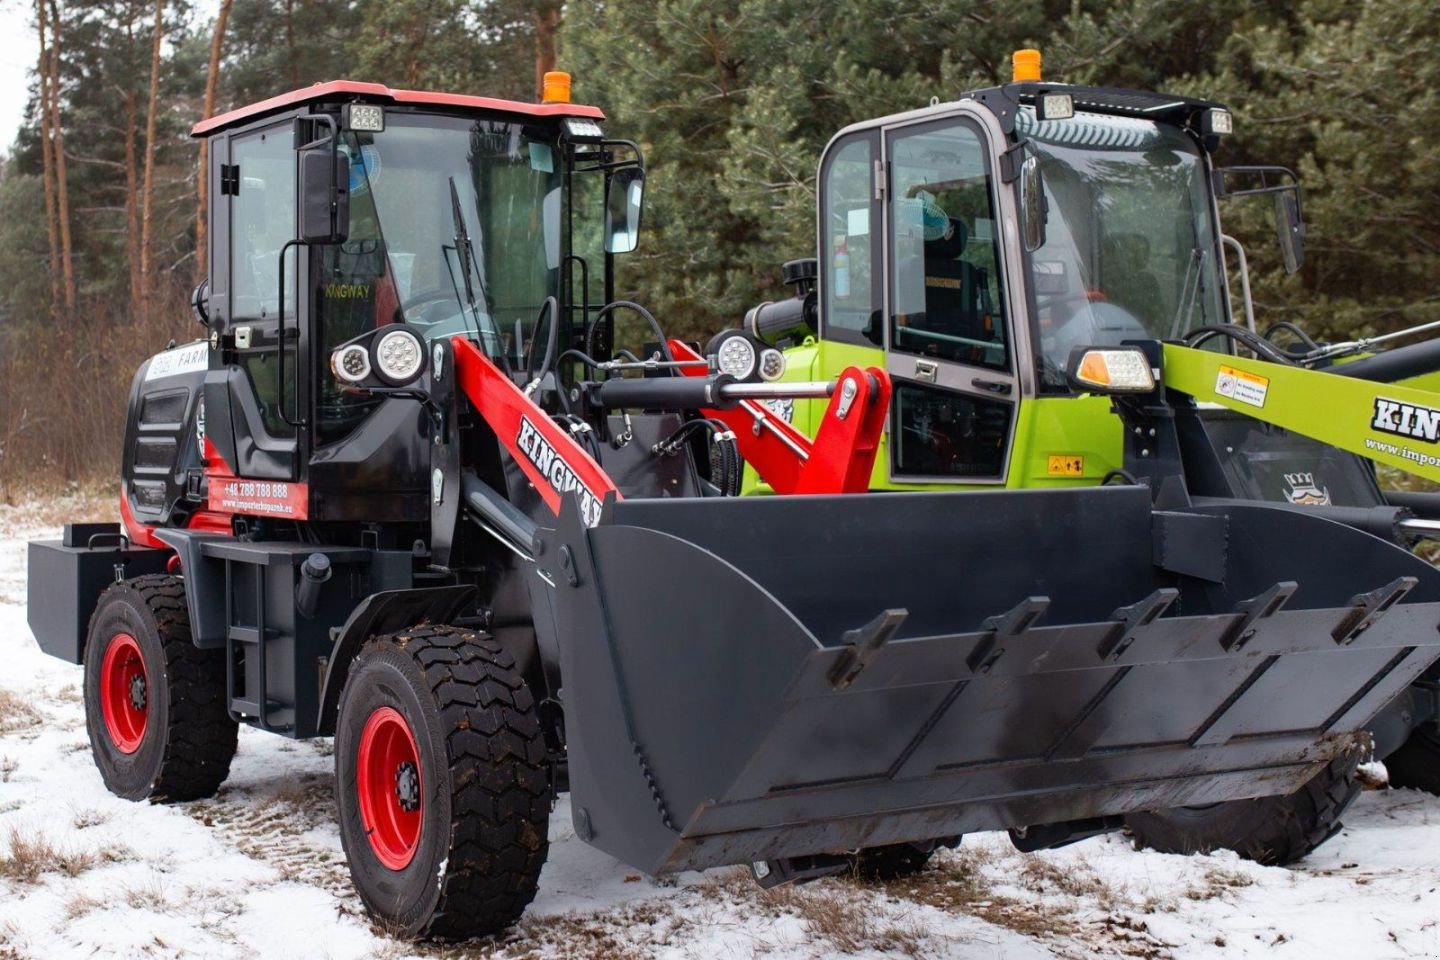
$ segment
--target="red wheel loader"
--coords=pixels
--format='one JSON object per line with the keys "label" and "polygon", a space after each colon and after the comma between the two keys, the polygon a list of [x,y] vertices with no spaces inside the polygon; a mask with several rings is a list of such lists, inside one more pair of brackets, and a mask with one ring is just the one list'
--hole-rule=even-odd
{"label": "red wheel loader", "polygon": [[[498,930],[517,919],[536,891],[555,792],[569,790],[577,836],[651,875],[745,863],[765,885],[841,872],[902,873],[969,831],[1007,829],[1023,849],[1042,849],[1119,826],[1127,812],[1290,794],[1325,768],[1366,750],[1365,724],[1440,655],[1440,574],[1402,549],[1339,523],[1239,500],[1186,501],[1165,484],[975,493],[865,493],[892,404],[887,371],[851,366],[830,381],[778,382],[783,360],[738,340],[696,349],[670,339],[643,305],[615,298],[614,259],[637,246],[644,179],[640,147],[605,132],[600,110],[557,100],[536,105],[335,81],[274,98],[196,125],[210,147],[210,270],[194,301],[205,338],[149,359],[132,382],[118,524],[68,524],[62,540],[30,545],[30,623],[44,651],[83,666],[93,756],[107,787],[123,797],[164,803],[207,796],[225,780],[240,723],[295,739],[334,735],[339,823],[357,891],[373,913],[404,934],[457,939]],[[1164,390],[1155,385],[1126,408],[1167,465],[1179,458]],[[827,403],[812,441],[763,403],[809,398]],[[1002,97],[977,98],[997,119],[974,128],[1007,163]],[[1017,222],[1014,183],[984,180],[1000,224]],[[741,459],[760,468],[776,496],[738,498]],[[634,344],[616,334],[620,314],[651,331]]]}

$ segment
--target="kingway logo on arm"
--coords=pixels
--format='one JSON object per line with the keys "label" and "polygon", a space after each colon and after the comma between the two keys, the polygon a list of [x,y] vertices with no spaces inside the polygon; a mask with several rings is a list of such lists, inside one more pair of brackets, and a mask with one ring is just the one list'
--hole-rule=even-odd
{"label": "kingway logo on arm", "polygon": [[1440,410],[1377,397],[1374,401],[1374,415],[1370,426],[1376,430],[1422,440],[1432,443],[1440,442]]}
{"label": "kingway logo on arm", "polygon": [[595,527],[600,520],[601,504],[599,498],[582,483],[575,471],[554,448],[536,426],[527,418],[522,416],[517,437],[517,445],[555,492],[561,495],[573,490],[578,494],[581,517],[586,526]]}

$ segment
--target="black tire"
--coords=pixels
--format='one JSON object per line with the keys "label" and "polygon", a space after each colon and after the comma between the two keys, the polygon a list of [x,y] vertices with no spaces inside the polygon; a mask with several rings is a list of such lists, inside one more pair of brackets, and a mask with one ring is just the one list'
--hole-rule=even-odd
{"label": "black tire", "polygon": [[896,880],[917,874],[924,869],[935,852],[942,847],[954,846],[960,842],[960,838],[956,837],[943,841],[937,840],[915,843],[902,843],[864,849],[853,856],[853,867],[855,876],[864,880],[884,882]]}
{"label": "black tire", "polygon": [[[147,575],[112,584],[101,596],[89,625],[84,661],[85,671],[84,692],[88,733],[95,762],[109,791],[125,799],[176,802],[212,797],[227,776],[237,743],[237,725],[227,714],[224,651],[197,649],[192,642],[183,579],[166,575]],[[116,728],[107,722],[102,704],[102,673],[107,653],[115,643],[137,651],[145,672],[139,691],[143,732],[136,744],[117,740]],[[133,646],[119,638],[123,636],[133,639]]]}
{"label": "black tire", "polygon": [[1303,858],[1342,828],[1341,816],[1362,789],[1357,777],[1358,756],[1336,758],[1296,792],[1286,796],[1276,796],[1228,802],[1204,806],[1129,814],[1125,823],[1139,845],[1162,852],[1186,854],[1207,853],[1216,849],[1229,849],[1262,865],[1286,866]]}
{"label": "black tire", "polygon": [[[548,823],[553,795],[550,763],[534,699],[508,652],[488,635],[437,624],[372,639],[359,651],[339,701],[335,753],[340,830],[355,888],[372,914],[398,935],[458,941],[499,932],[514,922],[535,896],[539,874],[548,852]],[[373,842],[362,817],[360,750],[369,725],[389,715],[397,712],[407,726],[418,769],[418,784],[410,788],[409,803],[419,802],[419,822],[401,859],[390,849],[393,867],[381,861],[387,832],[382,828]],[[395,804],[404,805],[404,762],[395,765]],[[372,810],[387,799],[371,793]]]}
{"label": "black tire", "polygon": [[1404,743],[1384,760],[1391,787],[1413,788],[1440,795],[1440,734],[1435,731],[1431,723],[1425,727],[1414,729]]}

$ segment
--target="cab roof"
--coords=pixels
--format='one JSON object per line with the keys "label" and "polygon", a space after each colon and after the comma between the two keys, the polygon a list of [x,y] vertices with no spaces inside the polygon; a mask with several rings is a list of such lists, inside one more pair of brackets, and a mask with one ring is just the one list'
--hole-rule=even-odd
{"label": "cab roof", "polygon": [[297,105],[321,101],[349,102],[357,101],[493,111],[536,117],[580,117],[604,119],[604,113],[597,107],[568,103],[530,103],[494,98],[446,93],[404,90],[395,90],[380,84],[342,80],[314,84],[197,122],[191,129],[191,137],[203,137]]}

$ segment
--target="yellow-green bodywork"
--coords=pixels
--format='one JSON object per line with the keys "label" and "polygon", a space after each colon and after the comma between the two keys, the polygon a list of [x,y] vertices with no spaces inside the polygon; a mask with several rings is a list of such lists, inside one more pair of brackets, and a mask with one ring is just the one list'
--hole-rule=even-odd
{"label": "yellow-green bodywork", "polygon": [[[1167,344],[1163,348],[1164,384],[1204,402],[1211,403],[1440,483],[1440,374],[1429,374],[1394,384],[1367,381],[1316,370]],[[883,436],[870,483],[874,490],[1031,488],[1096,485],[1109,471],[1123,467],[1122,426],[1107,397],[1087,396],[1036,397],[1020,401],[1004,480],[972,483],[896,482],[890,478],[889,433]],[[831,380],[848,366],[884,366],[883,350],[814,339],[787,351],[786,380]],[[828,404],[828,400],[795,400],[792,424],[812,438]],[[743,493],[769,493],[768,488],[747,465]]]}
{"label": "yellow-green bodywork", "polygon": [[[1028,399],[1019,404],[1005,479],[974,483],[898,482],[890,479],[889,433],[883,434],[871,481],[873,490],[973,490],[1097,485],[1109,471],[1123,466],[1121,426],[1108,398],[1092,396],[1058,397]],[[848,367],[884,366],[883,350],[832,341],[812,340],[786,351],[787,366],[784,381],[832,380]],[[823,399],[794,401],[792,425],[812,438],[829,401]],[[743,493],[766,493],[770,490],[747,464]],[[1079,473],[1061,472],[1062,463],[1052,465],[1051,457],[1062,458],[1064,471],[1074,470],[1078,459]]]}

